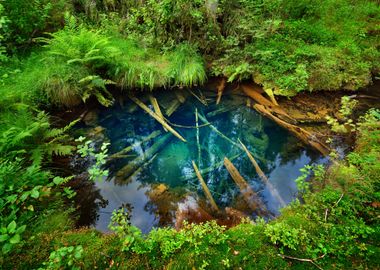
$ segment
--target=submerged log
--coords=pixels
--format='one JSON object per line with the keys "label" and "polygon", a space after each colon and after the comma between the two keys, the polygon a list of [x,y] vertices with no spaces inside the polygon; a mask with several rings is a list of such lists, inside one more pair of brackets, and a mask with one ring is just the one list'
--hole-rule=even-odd
{"label": "submerged log", "polygon": [[329,147],[323,143],[318,140],[313,134],[300,127],[290,124],[280,119],[274,115],[267,109],[266,110],[265,106],[259,104],[255,104],[254,107],[257,111],[261,113],[274,121],[279,125],[288,130],[296,136],[302,141],[306,144],[318,150],[322,155],[327,156],[331,151]]}
{"label": "submerged log", "polygon": [[190,89],[187,90],[190,92],[191,96],[192,95],[200,102],[205,106],[208,106],[208,104],[206,100],[203,96],[201,97],[199,97]]}
{"label": "submerged log", "polygon": [[280,195],[277,190],[268,179],[263,172],[256,161],[253,156],[244,144],[239,140],[239,141],[250,160],[260,178],[267,187],[272,196],[273,197],[277,200],[282,207],[286,205],[286,204]]}
{"label": "submerged log", "polygon": [[[144,162],[141,166],[128,177],[124,180],[123,179],[122,184],[130,183],[136,175],[137,176],[143,169],[144,168],[151,164],[153,161],[157,156],[157,154],[154,155],[148,160]],[[116,181],[120,180],[120,178],[116,178]]]}
{"label": "submerged log", "polygon": [[[164,117],[161,111],[160,107],[156,98],[151,95],[149,95],[149,98],[150,102],[154,109],[155,113],[159,116],[165,121]],[[165,131],[169,131],[164,127],[163,127]]]}
{"label": "submerged log", "polygon": [[179,102],[183,104],[186,101],[187,97],[187,92],[179,90],[175,90],[177,91],[174,91],[174,93]]}
{"label": "submerged log", "polygon": [[196,128],[196,137],[198,152],[198,165],[201,166],[201,147],[200,143],[199,128],[198,114],[198,110],[196,107],[195,112]]}
{"label": "submerged log", "polygon": [[211,205],[214,210],[218,212],[219,210],[219,209],[212,196],[210,191],[207,186],[207,185],[204,180],[197,166],[193,160],[192,163],[192,164],[198,179],[200,182],[205,194]]}
{"label": "submerged log", "polygon": [[226,168],[230,174],[232,178],[239,188],[242,194],[244,199],[248,205],[252,210],[256,212],[260,215],[265,215],[269,214],[265,206],[262,202],[259,196],[252,189],[246,181],[240,174],[239,172],[229,159],[225,157],[224,160],[224,164]]}
{"label": "submerged log", "polygon": [[153,156],[165,146],[171,139],[172,134],[168,133],[169,134],[166,134],[156,142],[147,150],[140,156],[131,161],[125,166],[116,173],[116,177],[120,179],[126,179],[129,177],[140,167],[149,159]]}
{"label": "submerged log", "polygon": [[186,140],[165,121],[164,118],[161,117],[151,110],[143,103],[138,99],[136,97],[130,96],[130,99],[136,103],[139,107],[145,111],[152,117],[156,120],[165,128],[175,136],[184,142],[186,142]]}
{"label": "submerged log", "polygon": [[[217,169],[218,168],[223,166],[224,162],[223,160],[219,162],[204,169],[201,169],[200,172],[203,175],[207,174]],[[180,179],[183,181],[188,181],[197,178],[196,174],[191,174],[193,175],[185,176],[181,177]],[[232,161],[239,157],[241,154],[242,153],[238,154],[229,158],[230,161]]]}
{"label": "submerged log", "polygon": [[218,105],[220,103],[222,95],[226,85],[226,78],[223,77],[220,83],[217,88],[217,95],[216,104]]}
{"label": "submerged log", "polygon": [[178,109],[181,104],[181,103],[178,99],[174,99],[167,109],[165,111],[166,115],[169,117]]}
{"label": "submerged log", "polygon": [[152,133],[145,137],[140,141],[133,144],[114,154],[110,155],[107,160],[111,160],[120,158],[124,158],[127,153],[140,146],[144,143],[155,138],[161,134],[161,131],[158,130],[153,132]]}
{"label": "submerged log", "polygon": [[260,90],[262,90],[257,86],[244,84],[241,86],[244,93],[255,101],[259,104],[264,106],[268,108],[273,112],[280,118],[284,120],[295,124],[297,121],[286,113],[282,108],[263,96]]}
{"label": "submerged log", "polygon": [[257,173],[264,183],[268,183],[268,179],[263,172],[256,161],[253,156],[244,144],[239,140],[239,141],[243,149],[246,153],[251,162],[255,169]]}
{"label": "submerged log", "polygon": [[229,138],[221,132],[213,125],[203,116],[200,114],[198,114],[199,118],[204,124],[208,124],[209,127],[216,133],[221,137],[226,140],[230,142],[232,144],[236,146],[242,150],[243,150],[241,146],[240,145]]}
{"label": "submerged log", "polygon": [[220,114],[222,114],[233,110],[239,107],[240,106],[233,105],[229,105],[231,106],[219,106],[221,107],[211,112],[207,113],[207,117],[214,117]]}

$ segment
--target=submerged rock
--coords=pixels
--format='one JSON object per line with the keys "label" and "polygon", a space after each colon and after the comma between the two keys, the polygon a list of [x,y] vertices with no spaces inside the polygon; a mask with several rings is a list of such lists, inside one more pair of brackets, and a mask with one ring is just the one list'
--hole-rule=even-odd
{"label": "submerged rock", "polygon": [[101,126],[97,126],[93,128],[88,130],[87,135],[87,136],[93,140],[103,140],[105,137],[105,128],[104,128]]}
{"label": "submerged rock", "polygon": [[96,110],[90,110],[85,114],[83,118],[83,122],[88,126],[96,126],[98,122],[98,111]]}

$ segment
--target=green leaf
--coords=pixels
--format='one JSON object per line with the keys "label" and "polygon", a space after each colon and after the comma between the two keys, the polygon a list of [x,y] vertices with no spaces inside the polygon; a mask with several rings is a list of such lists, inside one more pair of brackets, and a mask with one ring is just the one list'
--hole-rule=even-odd
{"label": "green leaf", "polygon": [[26,225],[24,225],[20,226],[18,229],[17,227],[16,234],[20,234],[24,232],[26,228]]}
{"label": "green leaf", "polygon": [[15,221],[12,221],[7,227],[7,231],[10,233],[14,233],[17,225]]}
{"label": "green leaf", "polygon": [[31,191],[31,197],[37,199],[38,198],[40,194],[38,190],[35,188]]}
{"label": "green leaf", "polygon": [[20,242],[21,238],[19,234],[15,234],[10,240],[9,242],[12,244],[16,244]]}
{"label": "green leaf", "polygon": [[5,241],[10,237],[6,234],[2,234],[4,235],[0,235],[0,242],[3,242]]}
{"label": "green leaf", "polygon": [[5,254],[9,252],[11,249],[12,248],[12,244],[8,243],[6,243],[2,248],[2,252]]}
{"label": "green leaf", "polygon": [[64,182],[64,179],[60,177],[55,177],[53,180],[54,184],[59,185]]}

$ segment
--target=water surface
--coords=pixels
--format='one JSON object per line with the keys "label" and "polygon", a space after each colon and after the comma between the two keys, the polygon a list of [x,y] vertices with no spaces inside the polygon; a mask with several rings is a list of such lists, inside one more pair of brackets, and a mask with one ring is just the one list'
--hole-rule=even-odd
{"label": "water surface", "polygon": [[[273,196],[273,188],[285,204],[291,202],[297,195],[297,189],[294,181],[299,175],[299,169],[308,164],[322,162],[319,154],[304,146],[291,134],[271,121],[263,117],[251,108],[246,106],[246,98],[234,95],[224,96],[221,103],[217,106],[214,98],[209,98],[207,106],[187,92],[187,98],[170,117],[165,116],[172,125],[188,142],[183,142],[163,129],[159,123],[130,101],[126,101],[111,108],[103,109],[99,114],[98,124],[104,128],[104,140],[109,140],[111,155],[131,145],[135,145],[128,157],[115,159],[107,165],[111,173],[108,179],[95,184],[103,203],[97,210],[97,217],[87,222],[106,232],[112,211],[122,206],[127,207],[131,214],[131,223],[146,233],[154,227],[174,225],[179,204],[189,197],[198,202],[204,210],[213,215],[198,180],[195,176],[192,161],[197,164],[219,208],[232,207],[253,218],[257,216],[257,211],[249,208],[241,196],[241,192],[223,165],[224,156],[229,158],[250,186],[258,195],[272,217],[278,215],[281,204],[278,198]],[[271,185],[266,185],[258,176],[246,154],[238,145],[239,139],[247,146],[268,178]],[[169,90],[155,94],[164,114],[177,98],[175,92]],[[133,170],[123,174],[124,167],[138,157],[145,157],[144,162]],[[199,119],[199,137],[197,135],[195,111],[197,110],[202,120],[207,120],[214,128]],[[138,97],[153,110],[146,95]],[[160,130],[159,135],[140,144],[148,136]],[[150,149],[161,142],[161,146],[152,154]]]}

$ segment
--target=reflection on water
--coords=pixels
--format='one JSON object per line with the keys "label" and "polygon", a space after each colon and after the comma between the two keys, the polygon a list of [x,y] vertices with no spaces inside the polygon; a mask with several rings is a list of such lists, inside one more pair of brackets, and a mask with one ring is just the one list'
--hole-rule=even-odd
{"label": "reflection on water", "polygon": [[[212,100],[207,107],[191,96],[168,118],[173,127],[187,140],[186,144],[162,129],[160,124],[139,108],[130,103],[103,110],[99,116],[99,123],[105,130],[105,136],[111,143],[111,155],[133,145],[133,150],[115,158],[108,164],[111,173],[109,179],[95,184],[104,201],[108,202],[106,206],[98,207],[97,218],[92,225],[106,232],[112,211],[122,206],[127,206],[131,213],[131,223],[146,233],[154,227],[171,225],[175,225],[176,213],[178,218],[178,206],[182,207],[184,202],[197,200],[197,203],[208,216],[221,217],[212,211],[204,197],[203,191],[194,173],[192,159],[196,162],[219,208],[229,207],[253,218],[257,215],[255,210],[249,208],[242,198],[240,190],[230,176],[223,164],[224,157],[228,157],[253,190],[257,193],[262,201],[271,213],[271,216],[278,214],[281,201],[289,203],[296,197],[297,191],[294,181],[299,175],[299,169],[307,164],[321,162],[319,154],[300,145],[298,141],[286,131],[267,119],[262,117],[253,110],[245,106],[245,98],[231,95],[223,97],[221,104],[216,106]],[[248,147],[271,183],[266,184],[261,181],[246,154],[237,143],[239,139]],[[163,112],[170,110],[177,99],[177,95],[171,91],[155,94]],[[199,113],[199,138],[197,135],[195,111],[196,107]],[[148,105],[150,101],[144,97],[139,97]],[[156,134],[159,129],[160,135]]]}

